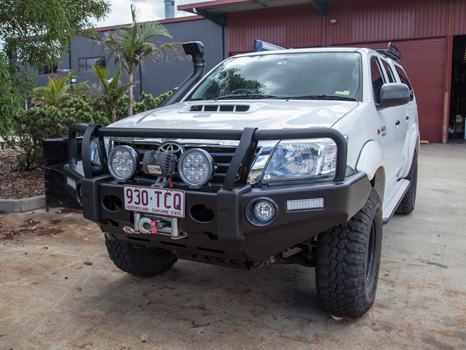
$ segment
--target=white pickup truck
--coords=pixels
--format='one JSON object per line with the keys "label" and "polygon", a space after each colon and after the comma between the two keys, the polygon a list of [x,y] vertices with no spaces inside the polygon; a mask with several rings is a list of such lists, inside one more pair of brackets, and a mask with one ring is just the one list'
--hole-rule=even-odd
{"label": "white pickup truck", "polygon": [[[298,264],[316,268],[316,287],[323,307],[335,316],[361,317],[374,303],[381,257],[382,229],[394,213],[409,214],[415,206],[419,136],[416,100],[405,72],[397,62],[401,52],[390,44],[388,50],[375,51],[362,48],[315,48],[251,53],[228,58],[203,77],[203,46],[198,41],[184,44],[185,53],[193,57],[194,72],[160,108],[126,118],[108,126],[73,124],[70,129],[69,162],[65,167],[65,184],[82,206],[84,217],[97,223],[104,232],[109,255],[118,268],[135,275],[150,277],[165,271],[180,259],[250,270],[269,264]],[[77,153],[77,136],[82,133],[82,160]]]}

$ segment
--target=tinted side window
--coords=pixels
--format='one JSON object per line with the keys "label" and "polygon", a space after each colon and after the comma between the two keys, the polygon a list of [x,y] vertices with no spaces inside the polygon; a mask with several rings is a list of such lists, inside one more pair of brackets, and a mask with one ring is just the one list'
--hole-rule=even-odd
{"label": "tinted side window", "polygon": [[395,81],[395,79],[391,68],[387,62],[383,60],[382,61],[383,65],[388,77],[390,83],[394,83]]}
{"label": "tinted side window", "polygon": [[400,67],[396,66],[396,70],[399,76],[402,83],[406,84],[409,88],[411,90],[413,90],[408,78],[405,72]]}
{"label": "tinted side window", "polygon": [[374,95],[374,99],[377,104],[380,104],[380,96],[381,88],[384,83],[378,61],[376,57],[372,57],[371,60],[371,75],[373,90]]}

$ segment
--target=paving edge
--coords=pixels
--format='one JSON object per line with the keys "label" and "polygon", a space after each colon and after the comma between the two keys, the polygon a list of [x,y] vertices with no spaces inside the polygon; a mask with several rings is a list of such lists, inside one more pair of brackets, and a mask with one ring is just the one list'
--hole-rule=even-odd
{"label": "paving edge", "polygon": [[46,199],[45,195],[41,195],[43,196],[38,196],[29,198],[21,199],[0,199],[0,210],[8,213],[12,213],[23,212],[32,210],[42,208],[46,206]]}

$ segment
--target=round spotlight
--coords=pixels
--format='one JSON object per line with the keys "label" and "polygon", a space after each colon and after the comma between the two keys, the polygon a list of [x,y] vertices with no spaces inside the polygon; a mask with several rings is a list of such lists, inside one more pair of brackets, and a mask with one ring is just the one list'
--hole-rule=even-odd
{"label": "round spotlight", "polygon": [[247,205],[246,210],[246,217],[250,223],[256,226],[264,226],[270,224],[276,217],[278,213],[278,207],[275,202],[268,198],[258,198],[253,200]]}
{"label": "round spotlight", "polygon": [[183,153],[178,162],[178,171],[182,180],[193,188],[199,188],[211,180],[213,174],[214,162],[212,156],[204,150],[195,148],[187,151]]}
{"label": "round spotlight", "polygon": [[130,178],[135,174],[137,166],[138,160],[138,155],[136,151],[132,148],[128,146],[117,146],[109,153],[109,162],[108,164],[109,170],[113,177],[119,182],[124,182]]}

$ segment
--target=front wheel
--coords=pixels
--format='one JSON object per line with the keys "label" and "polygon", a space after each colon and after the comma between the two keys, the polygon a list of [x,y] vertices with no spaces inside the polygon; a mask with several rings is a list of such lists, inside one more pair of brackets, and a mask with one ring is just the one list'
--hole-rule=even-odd
{"label": "front wheel", "polygon": [[172,252],[161,249],[149,247],[139,246],[125,242],[109,240],[106,236],[105,241],[108,253],[111,259],[118,268],[123,271],[131,274],[143,277],[152,277],[158,275],[171,268],[177,260],[177,258]]}
{"label": "front wheel", "polygon": [[381,255],[382,241],[382,212],[381,203],[376,190],[372,189],[364,207],[352,218],[348,222],[320,234],[318,238],[316,272],[316,281],[317,291],[322,305],[331,315],[341,317],[351,317],[355,318],[363,316],[372,306],[375,299]]}

